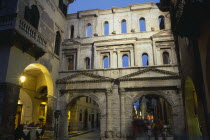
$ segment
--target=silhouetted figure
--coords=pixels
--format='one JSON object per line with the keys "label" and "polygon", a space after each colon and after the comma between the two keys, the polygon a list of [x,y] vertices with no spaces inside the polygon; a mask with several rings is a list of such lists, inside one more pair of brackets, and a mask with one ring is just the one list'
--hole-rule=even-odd
{"label": "silhouetted figure", "polygon": [[18,126],[15,130],[14,134],[15,136],[15,140],[21,140],[21,138],[24,138],[24,132],[23,134],[24,125],[21,124],[19,125]]}

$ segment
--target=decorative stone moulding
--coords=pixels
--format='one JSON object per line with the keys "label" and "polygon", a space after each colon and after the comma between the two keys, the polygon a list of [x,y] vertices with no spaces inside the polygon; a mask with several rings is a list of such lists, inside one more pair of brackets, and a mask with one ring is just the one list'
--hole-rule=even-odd
{"label": "decorative stone moulding", "polygon": [[134,33],[135,33],[135,29],[131,29],[131,32]]}
{"label": "decorative stone moulding", "polygon": [[112,34],[116,34],[116,31],[113,31]]}

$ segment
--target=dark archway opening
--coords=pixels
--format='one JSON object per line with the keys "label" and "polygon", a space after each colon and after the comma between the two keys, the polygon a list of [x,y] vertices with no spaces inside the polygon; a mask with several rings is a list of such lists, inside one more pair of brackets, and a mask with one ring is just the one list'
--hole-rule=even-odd
{"label": "dark archway opening", "polygon": [[133,136],[136,137],[145,137],[149,136],[154,138],[155,140],[159,137],[165,137],[172,136],[173,121],[172,112],[172,108],[171,106],[166,99],[158,95],[144,95],[138,100],[133,104],[133,122],[132,120]]}

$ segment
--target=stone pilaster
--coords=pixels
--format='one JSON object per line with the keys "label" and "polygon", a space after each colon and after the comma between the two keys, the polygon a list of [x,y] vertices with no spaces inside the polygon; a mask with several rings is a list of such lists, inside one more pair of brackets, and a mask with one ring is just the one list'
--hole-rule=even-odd
{"label": "stone pilaster", "polygon": [[51,96],[48,96],[47,111],[47,116],[46,121],[47,129],[49,130],[53,130],[54,124],[53,125],[54,119],[54,115],[55,101],[55,97]]}
{"label": "stone pilaster", "polygon": [[120,92],[120,107],[121,113],[120,111],[121,121],[120,120],[121,127],[121,138],[126,136],[126,131],[125,133],[126,126],[125,111],[125,89],[123,88],[121,88],[119,94]]}
{"label": "stone pilaster", "polygon": [[[1,119],[0,122],[0,135],[9,135],[13,133],[15,125],[15,119],[17,108],[17,104],[19,96],[20,88],[21,86],[15,84],[9,83],[0,83],[0,98],[1,104],[0,102],[1,107],[0,114]],[[12,140],[12,138],[8,138],[10,139]]]}
{"label": "stone pilaster", "polygon": [[121,131],[120,133],[121,130],[120,121],[116,121],[116,120],[120,120],[121,119],[120,108],[120,98],[118,89],[118,85],[113,85],[112,88],[112,97],[111,95],[112,99],[111,97],[112,103],[111,111],[112,113],[112,125],[113,137],[116,138],[116,137],[119,138],[121,134],[120,135]]}
{"label": "stone pilaster", "polygon": [[107,126],[105,134],[106,132],[105,136],[108,138],[111,138],[113,136],[112,125],[112,90],[111,89],[107,89],[106,93],[107,105],[107,114],[106,112],[107,116],[106,119],[107,117]]}
{"label": "stone pilaster", "polygon": [[58,129],[58,138],[56,139],[61,140],[69,140],[68,135],[68,109],[64,109],[60,110],[61,113],[58,119],[59,124]]}
{"label": "stone pilaster", "polygon": [[134,66],[134,55],[133,50],[130,50],[130,66]]}

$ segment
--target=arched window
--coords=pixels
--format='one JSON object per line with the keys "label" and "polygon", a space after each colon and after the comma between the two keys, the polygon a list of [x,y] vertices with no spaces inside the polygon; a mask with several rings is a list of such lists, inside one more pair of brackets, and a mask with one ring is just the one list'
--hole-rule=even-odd
{"label": "arched window", "polygon": [[90,58],[88,57],[85,58],[86,69],[90,69]]}
{"label": "arched window", "polygon": [[143,18],[140,18],[139,22],[140,26],[140,32],[142,32],[146,31],[146,29],[145,18],[141,17]]}
{"label": "arched window", "polygon": [[164,16],[159,16],[158,20],[159,24],[159,29],[161,30],[165,29],[165,21]]}
{"label": "arched window", "polygon": [[59,55],[60,48],[61,38],[59,30],[58,32],[57,30],[56,35],[55,46],[54,53],[58,55]]}
{"label": "arched window", "polygon": [[121,25],[121,33],[127,33],[127,29],[126,20],[122,20]]}
{"label": "arched window", "polygon": [[38,29],[39,22],[40,16],[39,11],[36,5],[32,5],[31,8],[31,10],[27,5],[25,8],[25,12],[24,17],[31,25],[37,29]]}
{"label": "arched window", "polygon": [[122,63],[123,67],[128,67],[129,65],[129,59],[127,54],[126,54],[124,55],[123,55],[122,59]]}
{"label": "arched window", "polygon": [[86,37],[92,37],[92,28],[91,24],[88,24],[87,26]]}
{"label": "arched window", "polygon": [[148,54],[147,53],[143,53],[145,54],[142,54],[142,66],[148,66],[149,64],[148,58]]}
{"label": "arched window", "polygon": [[169,53],[167,52],[163,52],[163,64],[170,64]]}
{"label": "arched window", "polygon": [[109,24],[107,20],[105,23],[104,21],[104,35],[109,35]]}
{"label": "arched window", "polygon": [[71,29],[71,34],[70,38],[74,38],[74,26],[72,24]]}
{"label": "arched window", "polygon": [[109,68],[109,57],[108,56],[104,56],[103,60],[103,64],[104,68]]}

